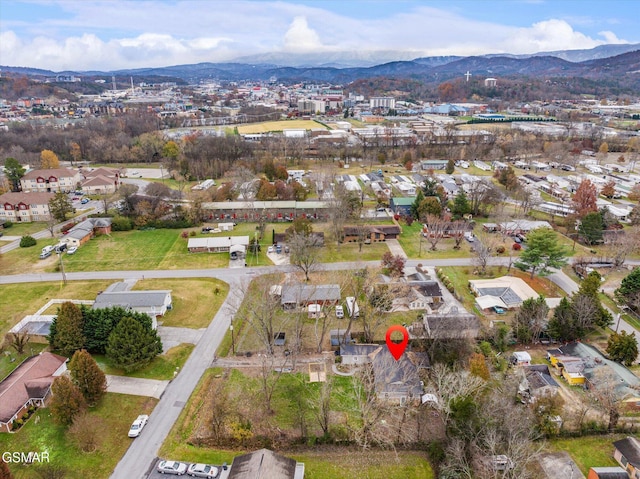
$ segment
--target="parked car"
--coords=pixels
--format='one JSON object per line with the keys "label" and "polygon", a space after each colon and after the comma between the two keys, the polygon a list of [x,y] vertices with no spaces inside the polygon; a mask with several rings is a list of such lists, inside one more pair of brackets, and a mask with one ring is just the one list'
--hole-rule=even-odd
{"label": "parked car", "polygon": [[281,245],[277,245],[276,248],[276,252],[277,254],[281,254],[282,252],[282,247]]}
{"label": "parked car", "polygon": [[71,198],[73,199],[71,200],[76,201],[80,199],[78,196],[75,196]]}
{"label": "parked car", "polygon": [[84,197],[81,201],[81,204],[85,204],[89,202],[90,201],[89,199],[85,197],[85,199]]}
{"label": "parked car", "polygon": [[64,252],[67,248],[67,244],[65,243],[60,243],[55,247],[55,251],[56,253],[60,253]]}
{"label": "parked car", "polygon": [[39,259],[45,259],[51,256],[52,253],[50,249],[49,251],[44,251],[40,253]]}
{"label": "parked car", "polygon": [[208,233],[214,228],[212,227],[203,227],[201,230],[202,233]]}
{"label": "parked car", "polygon": [[267,250],[267,253],[272,253],[274,252],[274,248],[273,246],[269,246]]}
{"label": "parked car", "polygon": [[67,254],[73,254],[77,251],[78,247],[77,246],[73,246],[67,249]]}
{"label": "parked car", "polygon": [[211,478],[209,479],[217,478],[220,474],[221,468],[215,466],[203,464],[197,463],[199,464],[191,464],[188,469],[187,474],[194,477]]}
{"label": "parked car", "polygon": [[290,248],[289,246],[285,246],[284,249],[284,253],[288,254],[289,252],[290,254]]}
{"label": "parked car", "polygon": [[167,461],[163,460],[158,463],[157,470],[159,473],[163,474],[184,475],[187,470],[187,464],[181,462],[173,461]]}
{"label": "parked car", "polygon": [[340,318],[344,318],[344,311],[343,306],[339,305],[337,305],[335,309],[335,313],[337,318],[342,319]]}
{"label": "parked car", "polygon": [[493,309],[497,314],[505,314],[506,312],[504,308],[498,306],[494,306]]}
{"label": "parked car", "polygon": [[146,424],[149,418],[149,415],[139,415],[136,419],[132,424],[128,433],[128,437],[134,438],[139,436],[140,433]]}

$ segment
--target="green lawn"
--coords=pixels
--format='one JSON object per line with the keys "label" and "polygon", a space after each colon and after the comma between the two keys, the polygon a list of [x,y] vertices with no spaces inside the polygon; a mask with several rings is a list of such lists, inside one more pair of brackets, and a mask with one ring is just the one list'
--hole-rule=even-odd
{"label": "green lawn", "polygon": [[26,359],[31,356],[39,354],[42,350],[46,348],[48,344],[38,343],[33,343],[29,342],[26,346],[22,354],[18,354],[16,350],[9,346],[6,350],[0,357],[0,382],[6,377]]}
{"label": "green lawn", "polygon": [[42,248],[49,245],[55,245],[59,242],[54,238],[47,238],[38,240],[36,245],[24,248],[19,247],[0,256],[0,274],[6,275],[23,273],[28,272],[50,272],[55,270],[58,262],[58,256],[54,253],[48,258],[41,260],[39,258]]}
{"label": "green lawn", "polygon": [[26,315],[33,314],[51,299],[78,299],[93,300],[99,291],[103,291],[112,281],[69,281],[66,285],[61,282],[23,283],[0,285],[0,296],[2,304],[2,313],[0,317],[0,336],[2,336]]}
{"label": "green lawn", "polygon": [[104,355],[92,355],[101,368],[107,374],[149,379],[166,380],[173,379],[176,369],[182,367],[195,347],[193,344],[182,344],[171,349],[164,354],[158,356],[147,366],[139,370],[129,373],[127,373],[113,366],[112,362]]}
{"label": "green lawn", "polygon": [[333,242],[326,243],[321,249],[319,262],[323,263],[334,262],[372,261],[379,261],[385,253],[389,251],[388,246],[383,242],[362,245],[362,249],[360,252],[358,243],[343,243],[338,245]]}
{"label": "green lawn", "polygon": [[463,258],[471,256],[470,247],[467,241],[463,240],[461,244],[461,248],[458,250],[453,249],[455,243],[453,239],[447,238],[441,240],[437,245],[436,251],[430,251],[431,245],[426,238],[420,236],[422,224],[416,221],[410,227],[405,224],[401,225],[403,233],[399,236],[398,240],[408,258],[419,259]]}
{"label": "green lawn", "polygon": [[613,458],[613,442],[623,438],[626,436],[618,434],[616,435],[603,435],[573,438],[558,438],[548,439],[547,448],[554,452],[559,451],[565,451],[569,453],[580,469],[585,476],[588,474],[589,468],[597,466],[604,467],[618,465]]}
{"label": "green lawn", "polygon": [[46,223],[42,222],[20,222],[18,223],[14,223],[8,228],[0,229],[6,236],[19,236],[30,235],[39,231],[48,229]]}
{"label": "green lawn", "polygon": [[[68,479],[83,479],[88,478],[107,479],[128,447],[131,440],[126,436],[132,421],[140,414],[150,413],[158,400],[150,398],[109,393],[98,406],[90,410],[96,422],[96,427],[100,432],[102,443],[96,452],[84,453],[73,444],[67,436],[65,428],[54,423],[48,409],[41,409],[16,434],[0,434],[0,449],[4,451],[48,452],[50,457],[50,465],[65,468],[61,477]],[[33,479],[51,476],[41,476],[38,472],[38,467],[31,465],[10,464],[10,469],[17,479]]]}
{"label": "green lawn", "polygon": [[228,283],[212,278],[198,278],[194,279],[148,279],[140,280],[134,285],[133,290],[171,290],[173,306],[159,321],[163,326],[184,327],[197,329],[206,328],[224,301],[229,291]]}

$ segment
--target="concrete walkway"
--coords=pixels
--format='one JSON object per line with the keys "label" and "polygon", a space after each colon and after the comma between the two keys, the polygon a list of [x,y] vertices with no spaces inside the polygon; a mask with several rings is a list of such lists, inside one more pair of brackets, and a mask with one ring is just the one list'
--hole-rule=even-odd
{"label": "concrete walkway", "polygon": [[138,378],[120,376],[106,375],[107,381],[107,391],[117,393],[132,395],[153,397],[159,399],[162,395],[169,382],[168,380],[158,380]]}
{"label": "concrete walkway", "polygon": [[387,245],[390,251],[393,255],[400,256],[406,260],[407,256],[402,247],[397,239],[388,239],[384,241]]}

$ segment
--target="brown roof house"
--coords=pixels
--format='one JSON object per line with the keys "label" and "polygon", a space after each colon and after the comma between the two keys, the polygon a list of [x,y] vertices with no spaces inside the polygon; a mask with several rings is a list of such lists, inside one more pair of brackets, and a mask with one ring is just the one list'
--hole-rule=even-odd
{"label": "brown roof house", "polygon": [[356,226],[345,226],[343,229],[343,242],[358,242],[364,234],[365,238],[365,242],[381,242],[390,239],[397,239],[402,230],[399,225],[377,225],[375,226],[364,226],[363,228]]}
{"label": "brown roof house", "polygon": [[614,457],[619,464],[627,471],[630,479],[640,479],[640,441],[634,437],[627,437],[627,438],[614,442],[613,444],[615,448]]}
{"label": "brown roof house", "polygon": [[91,194],[109,194],[113,193],[118,189],[120,174],[119,170],[102,167],[90,170],[82,170],[83,180],[81,184],[82,190]]}
{"label": "brown roof house", "polygon": [[22,416],[31,405],[44,406],[46,400],[49,395],[51,386],[55,378],[63,374],[66,370],[66,364],[67,358],[48,352],[45,352],[27,359],[21,364],[0,383],[0,432],[10,432],[12,422]]}
{"label": "brown roof house", "polygon": [[49,201],[54,197],[54,193],[42,192],[8,192],[0,196],[0,220],[15,222],[21,222],[44,221],[51,219],[49,208]]}
{"label": "brown roof house", "polygon": [[267,449],[263,449],[235,457],[231,466],[227,479],[304,479],[304,463],[298,463],[293,459],[285,457]]}
{"label": "brown roof house", "polygon": [[42,169],[32,170],[26,173],[20,180],[22,191],[27,192],[69,192],[74,191],[81,180],[81,175],[77,170],[73,170],[66,168],[57,168],[53,169]]}

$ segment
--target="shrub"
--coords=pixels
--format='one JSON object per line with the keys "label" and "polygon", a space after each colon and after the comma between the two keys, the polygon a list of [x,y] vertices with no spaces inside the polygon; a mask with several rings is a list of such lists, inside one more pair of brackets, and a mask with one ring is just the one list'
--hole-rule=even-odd
{"label": "shrub", "polygon": [[20,241],[20,247],[24,247],[23,248],[35,246],[38,242],[31,236],[27,235],[22,237]]}
{"label": "shrub", "polygon": [[515,251],[517,251],[521,250],[522,247],[521,244],[515,243],[512,245],[512,249]]}
{"label": "shrub", "polygon": [[196,231],[191,231],[189,234],[190,237],[195,237],[196,235]]}
{"label": "shrub", "polygon": [[185,231],[184,230],[181,234],[181,237],[186,239],[187,238],[189,237],[189,232]]}
{"label": "shrub", "polygon": [[504,246],[500,245],[502,246],[497,247],[496,251],[498,255],[499,254],[503,254],[505,251],[506,250]]}
{"label": "shrub", "polygon": [[5,230],[6,229],[7,229],[13,226],[13,222],[9,221],[6,221],[3,226]]}
{"label": "shrub", "polygon": [[115,216],[112,221],[112,231],[129,231],[133,229],[133,225],[131,219],[121,216]]}

